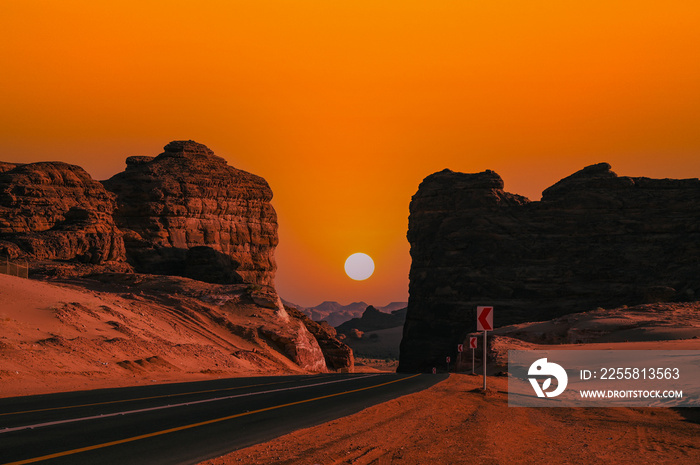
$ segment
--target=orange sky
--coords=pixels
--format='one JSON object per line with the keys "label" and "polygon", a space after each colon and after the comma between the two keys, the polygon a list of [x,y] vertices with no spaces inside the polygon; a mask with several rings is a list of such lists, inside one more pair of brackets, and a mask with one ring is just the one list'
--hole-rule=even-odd
{"label": "orange sky", "polygon": [[[57,159],[81,165],[100,180],[122,170],[126,155],[157,155],[171,139],[193,139],[207,145],[232,165],[266,177],[274,192],[280,227],[277,286],[284,299],[310,306],[325,300],[364,301],[381,305],[393,300],[406,300],[410,259],[406,233],[409,200],[424,177],[445,167],[469,173],[491,168],[503,176],[507,190],[537,199],[545,187],[586,165],[607,160],[619,174],[658,177],[699,177],[700,165],[700,3],[689,1],[563,1],[426,0],[150,1],[23,1],[4,1],[0,34],[0,160],[23,162]],[[376,274],[366,282],[351,281],[343,272],[344,259],[353,252],[366,252],[375,259]]]}

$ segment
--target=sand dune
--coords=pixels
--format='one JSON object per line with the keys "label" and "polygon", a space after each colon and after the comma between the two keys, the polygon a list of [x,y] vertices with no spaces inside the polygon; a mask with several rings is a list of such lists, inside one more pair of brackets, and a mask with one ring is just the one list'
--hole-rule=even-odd
{"label": "sand dune", "polygon": [[143,383],[177,381],[228,376],[304,372],[301,368],[275,346],[274,342],[261,337],[259,328],[284,335],[288,324],[277,311],[246,302],[246,286],[227,286],[223,294],[212,293],[217,287],[182,278],[116,274],[101,280],[84,280],[73,284],[54,284],[4,275],[0,275],[0,396],[4,397],[81,389],[122,386]]}

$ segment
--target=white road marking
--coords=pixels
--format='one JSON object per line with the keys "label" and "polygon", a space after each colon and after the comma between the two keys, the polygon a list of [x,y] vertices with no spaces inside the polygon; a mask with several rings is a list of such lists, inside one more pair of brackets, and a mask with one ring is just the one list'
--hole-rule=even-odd
{"label": "white road marking", "polygon": [[233,395],[228,396],[180,403],[140,409],[117,412],[106,414],[101,414],[92,416],[61,420],[30,425],[0,429],[0,434],[16,431],[63,424],[125,415],[146,412],[192,405],[244,397],[306,388],[374,377],[380,374],[371,374],[363,376],[306,385],[275,389],[271,390]]}

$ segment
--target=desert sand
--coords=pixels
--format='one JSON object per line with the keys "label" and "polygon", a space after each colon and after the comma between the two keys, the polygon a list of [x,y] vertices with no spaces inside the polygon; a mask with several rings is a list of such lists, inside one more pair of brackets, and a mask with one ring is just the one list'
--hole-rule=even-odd
{"label": "desert sand", "polygon": [[[299,366],[255,336],[260,327],[284,334],[285,322],[274,310],[253,305],[215,301],[216,296],[193,298],[171,292],[170,286],[198,286],[198,282],[182,278],[160,277],[145,275],[114,275],[115,282],[81,282],[74,285],[49,283],[0,274],[0,397],[40,394],[54,392],[128,386],[150,383],[179,382],[225,377],[305,373]],[[118,279],[130,281],[119,284]]]}
{"label": "desert sand", "polygon": [[404,464],[538,464],[700,464],[700,412],[696,409],[636,408],[513,408],[507,406],[507,377],[489,377],[487,393],[481,391],[482,377],[453,373],[448,379],[426,390],[371,407],[351,416],[292,433],[268,442],[236,451],[223,457],[206,461],[200,465],[264,464],[377,465],[397,463]]}

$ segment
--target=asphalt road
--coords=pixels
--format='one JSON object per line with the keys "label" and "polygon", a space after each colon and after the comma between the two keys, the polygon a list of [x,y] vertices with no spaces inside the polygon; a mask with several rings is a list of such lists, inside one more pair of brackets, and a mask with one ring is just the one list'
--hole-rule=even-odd
{"label": "asphalt road", "polygon": [[82,464],[193,464],[243,447],[262,442],[298,429],[318,424],[351,414],[369,406],[424,389],[444,379],[447,375],[365,374],[323,374],[325,375],[242,378],[78,392],[0,399],[0,464],[44,463],[77,465]]}

